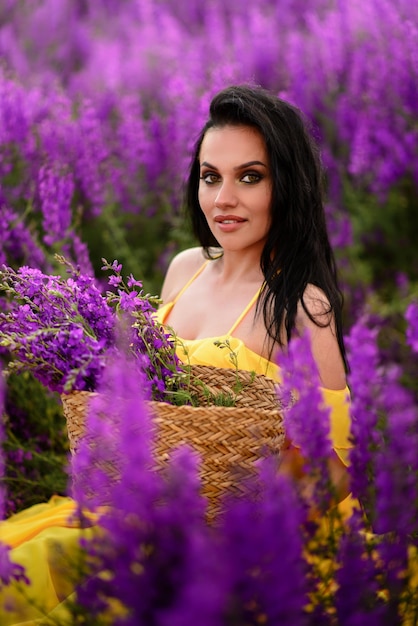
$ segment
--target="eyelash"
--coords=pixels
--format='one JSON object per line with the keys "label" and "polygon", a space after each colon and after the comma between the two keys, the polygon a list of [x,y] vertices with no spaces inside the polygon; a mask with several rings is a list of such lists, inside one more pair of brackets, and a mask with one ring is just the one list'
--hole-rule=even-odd
{"label": "eyelash", "polygon": [[[257,172],[247,172],[239,179],[246,184],[251,185],[256,184],[262,180],[263,176]],[[220,179],[217,173],[211,172],[207,172],[200,176],[200,180],[204,181],[208,185],[214,185],[219,180],[213,181],[209,181],[207,177],[214,177]],[[250,182],[242,180],[246,177],[254,177],[257,179]]]}

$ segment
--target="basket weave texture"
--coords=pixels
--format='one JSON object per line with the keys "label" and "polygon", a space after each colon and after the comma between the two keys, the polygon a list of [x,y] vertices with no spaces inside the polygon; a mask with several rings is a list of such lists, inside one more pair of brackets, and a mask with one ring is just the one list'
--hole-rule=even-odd
{"label": "basket weave texture", "polygon": [[[283,408],[277,397],[277,384],[271,379],[264,376],[255,375],[243,370],[232,370],[203,366],[192,366],[190,390],[201,404],[197,406],[179,405],[153,401],[147,403],[152,414],[156,432],[154,453],[157,466],[164,469],[172,449],[182,444],[189,444],[200,456],[200,475],[203,495],[209,499],[209,513],[212,518],[219,512],[221,496],[227,492],[235,492],[243,486],[242,478],[254,472],[254,462],[267,454],[277,454],[283,445],[285,437],[282,415]],[[84,432],[88,401],[94,395],[90,392],[77,391],[61,396],[66,419],[71,452],[74,453]],[[220,393],[234,395],[236,406],[217,406],[210,403],[210,394]]]}

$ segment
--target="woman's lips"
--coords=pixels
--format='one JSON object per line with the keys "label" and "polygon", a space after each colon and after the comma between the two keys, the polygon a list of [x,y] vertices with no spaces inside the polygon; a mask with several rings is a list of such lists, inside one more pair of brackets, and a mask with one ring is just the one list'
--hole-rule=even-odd
{"label": "woman's lips", "polygon": [[224,232],[232,232],[238,229],[240,225],[246,222],[247,220],[243,218],[238,216],[230,215],[221,216],[217,215],[219,216],[215,216],[214,220],[217,224],[218,228]]}
{"label": "woman's lips", "polygon": [[237,223],[246,221],[245,219],[238,216],[231,215],[221,216],[220,217],[219,215],[214,218],[215,222],[220,223]]}

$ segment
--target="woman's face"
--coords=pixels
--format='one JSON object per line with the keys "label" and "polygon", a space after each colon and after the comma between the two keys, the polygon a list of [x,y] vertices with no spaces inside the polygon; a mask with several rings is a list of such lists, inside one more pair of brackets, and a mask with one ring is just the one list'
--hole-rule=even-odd
{"label": "woman's face", "polygon": [[246,126],[211,127],[206,133],[202,142],[199,157],[200,166],[199,203],[214,236],[224,250],[234,250],[259,249],[260,255],[264,245],[271,222],[272,181],[269,161],[265,144],[261,135],[256,129]]}

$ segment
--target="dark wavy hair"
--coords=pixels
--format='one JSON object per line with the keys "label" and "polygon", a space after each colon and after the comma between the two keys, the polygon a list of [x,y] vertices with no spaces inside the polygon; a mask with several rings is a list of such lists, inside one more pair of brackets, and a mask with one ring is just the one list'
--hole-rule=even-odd
{"label": "dark wavy hair", "polygon": [[[271,225],[261,257],[260,265],[264,276],[262,295],[257,305],[258,309],[262,306],[264,321],[270,338],[283,347],[283,329],[289,343],[294,330],[299,300],[307,314],[317,326],[328,325],[333,314],[335,322],[337,338],[346,369],[347,363],[342,330],[342,312],[343,296],[338,286],[335,259],[329,240],[323,204],[324,178],[318,147],[312,135],[308,122],[297,108],[260,87],[241,85],[227,87],[214,96],[210,105],[209,118],[202,130],[196,143],[186,187],[186,210],[190,216],[193,232],[208,256],[212,259],[210,248],[220,246],[209,227],[198,201],[200,169],[199,157],[201,145],[207,130],[214,127],[237,126],[249,126],[258,130],[264,140],[269,158],[272,180]],[[317,316],[313,317],[304,301],[304,293],[308,283],[315,285],[324,292],[329,302],[329,310],[322,321]]]}

